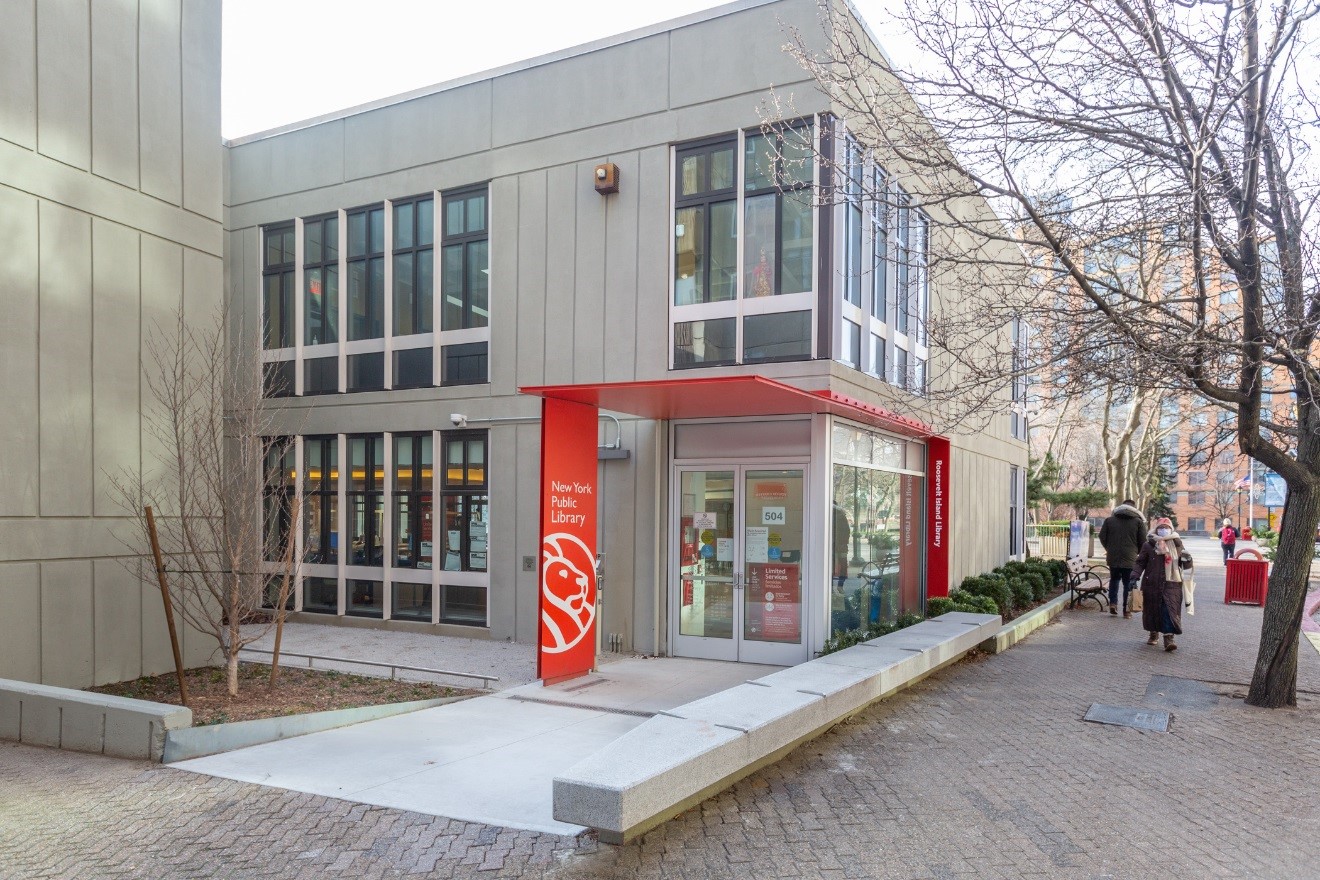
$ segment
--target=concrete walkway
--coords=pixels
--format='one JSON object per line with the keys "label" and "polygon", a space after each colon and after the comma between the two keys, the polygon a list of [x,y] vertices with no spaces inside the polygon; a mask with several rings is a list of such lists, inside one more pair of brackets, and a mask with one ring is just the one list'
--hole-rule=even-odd
{"label": "concrete walkway", "polygon": [[[174,764],[176,768],[219,777],[484,824],[571,835],[584,829],[552,818],[552,781],[555,775],[602,748],[655,714],[775,671],[778,667],[682,659],[630,658],[610,663],[591,675],[546,687],[533,683],[444,706]],[[401,634],[354,630],[387,636]]]}

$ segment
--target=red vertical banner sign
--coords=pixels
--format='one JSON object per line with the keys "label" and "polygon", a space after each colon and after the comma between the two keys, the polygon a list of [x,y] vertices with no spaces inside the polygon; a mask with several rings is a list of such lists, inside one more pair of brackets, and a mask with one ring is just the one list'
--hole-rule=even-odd
{"label": "red vertical banner sign", "polygon": [[949,504],[950,500],[949,481],[951,470],[951,451],[950,442],[947,438],[931,436],[927,442],[927,597],[946,597],[949,593],[949,578],[950,574],[948,541],[950,534]]}
{"label": "red vertical banner sign", "polygon": [[541,445],[540,568],[538,677],[549,683],[588,673],[595,663],[597,586],[596,577],[598,408],[594,406],[547,398],[543,400]]}

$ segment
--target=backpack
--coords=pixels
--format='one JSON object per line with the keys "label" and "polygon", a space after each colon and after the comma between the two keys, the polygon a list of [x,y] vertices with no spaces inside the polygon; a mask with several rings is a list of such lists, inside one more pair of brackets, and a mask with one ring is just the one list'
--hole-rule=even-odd
{"label": "backpack", "polygon": [[1231,526],[1225,526],[1220,533],[1220,541],[1224,544],[1234,544],[1236,540],[1236,534],[1234,530]]}

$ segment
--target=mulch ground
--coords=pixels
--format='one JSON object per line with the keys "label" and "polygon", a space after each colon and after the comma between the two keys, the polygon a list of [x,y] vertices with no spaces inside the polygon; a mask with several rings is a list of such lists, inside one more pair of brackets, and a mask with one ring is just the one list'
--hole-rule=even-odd
{"label": "mulch ground", "polygon": [[[472,694],[478,692],[426,683],[400,681],[328,671],[282,667],[276,689],[269,690],[270,666],[263,664],[239,663],[239,694],[235,697],[228,696],[224,668],[202,667],[186,670],[185,675],[195,725],[203,725]],[[176,674],[170,673],[91,688],[93,692],[180,705]]]}

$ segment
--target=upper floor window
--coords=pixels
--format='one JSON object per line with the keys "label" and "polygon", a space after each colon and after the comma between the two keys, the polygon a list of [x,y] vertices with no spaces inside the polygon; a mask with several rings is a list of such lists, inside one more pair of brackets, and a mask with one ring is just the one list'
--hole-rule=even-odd
{"label": "upper floor window", "polygon": [[442,202],[443,229],[442,234],[442,327],[446,331],[489,326],[489,249],[487,189],[483,184],[480,188],[444,194]]}
{"label": "upper floor window", "polygon": [[431,332],[433,328],[432,292],[433,288],[433,243],[434,203],[430,195],[393,203],[393,335],[405,335]]}
{"label": "upper floor window", "polygon": [[376,205],[350,211],[347,215],[347,253],[348,303],[350,322],[348,338],[354,340],[381,338],[384,334],[383,302],[384,286],[384,205]]}
{"label": "upper floor window", "polygon": [[[873,259],[871,270],[873,274],[871,315],[882,322],[887,319],[887,307],[889,295],[888,270],[890,257],[889,246],[890,208],[885,198],[876,198],[871,203],[871,220],[873,231]],[[873,172],[873,192],[880,194],[887,192],[887,181],[883,170],[877,167]],[[878,363],[875,372],[880,375],[885,375]]]}
{"label": "upper floor window", "polygon": [[744,146],[744,297],[757,297],[810,291],[813,286],[813,220],[812,187],[814,181],[812,131],[809,126],[792,126],[770,133],[748,134]]}
{"label": "upper floor window", "polygon": [[[862,307],[864,253],[862,184],[865,167],[859,145],[851,136],[847,136],[845,142],[844,219],[845,230],[844,243],[845,248],[844,259],[845,266],[844,295],[846,302],[858,307]],[[854,365],[860,365],[859,361],[849,361]]]}
{"label": "upper floor window", "polygon": [[267,350],[294,346],[294,326],[295,234],[292,222],[263,228],[264,247],[263,252],[263,345]]}
{"label": "upper floor window", "polygon": [[682,149],[677,152],[675,190],[675,281],[674,300],[676,305],[727,301],[735,298],[737,289],[737,186],[736,138]]}
{"label": "upper floor window", "polygon": [[305,345],[337,342],[338,338],[339,246],[339,223],[337,213],[326,216],[306,219],[303,223],[304,311]]}

